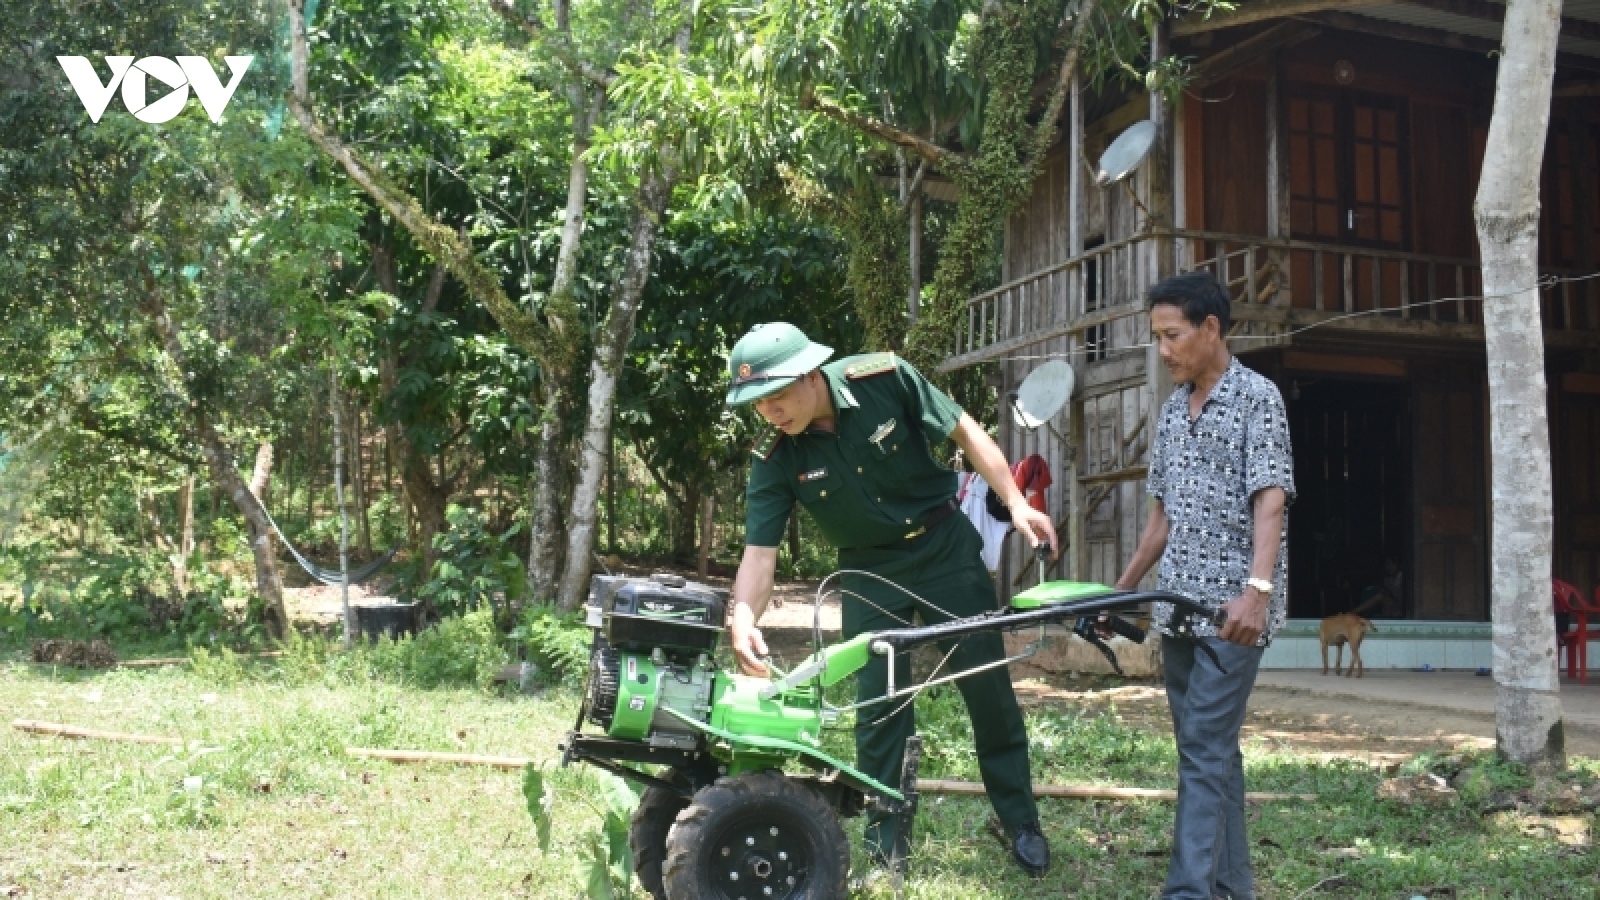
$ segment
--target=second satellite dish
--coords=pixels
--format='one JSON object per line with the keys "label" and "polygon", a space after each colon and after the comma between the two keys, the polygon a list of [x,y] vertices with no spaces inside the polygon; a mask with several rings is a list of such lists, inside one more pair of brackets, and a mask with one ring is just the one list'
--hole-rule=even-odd
{"label": "second satellite dish", "polygon": [[1071,396],[1074,385],[1074,373],[1072,367],[1062,360],[1050,360],[1036,368],[1026,377],[1013,396],[1013,414],[1017,424],[1030,429],[1034,429],[1054,418]]}
{"label": "second satellite dish", "polygon": [[1149,154],[1157,136],[1157,126],[1153,121],[1143,120],[1129,127],[1110,144],[1102,155],[1095,179],[1098,186],[1105,187],[1125,179],[1138,167]]}

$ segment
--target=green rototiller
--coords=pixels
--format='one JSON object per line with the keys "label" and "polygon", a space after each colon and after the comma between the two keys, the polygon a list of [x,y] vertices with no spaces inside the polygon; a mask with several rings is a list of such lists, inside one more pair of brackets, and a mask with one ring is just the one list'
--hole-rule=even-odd
{"label": "green rototiller", "polygon": [[[716,662],[729,599],[726,592],[666,574],[648,577],[595,576],[588,602],[588,624],[595,629],[588,684],[577,725],[562,744],[563,762],[582,761],[637,782],[645,788],[630,827],[630,847],[640,884],[657,900],[826,900],[844,897],[851,853],[839,820],[872,807],[900,819],[904,836],[916,812],[920,739],[909,739],[899,785],[882,784],[822,750],[821,732],[846,711],[885,702],[910,703],[923,688],[978,672],[976,668],[906,686],[894,685],[894,657],[923,644],[980,633],[1018,631],[1063,622],[1117,663],[1101,634],[1112,633],[1142,642],[1146,632],[1116,615],[1162,599],[1174,605],[1170,630],[1186,635],[1195,621],[1211,621],[1212,612],[1174,593],[1116,591],[1103,585],[1061,581],[1043,583],[1015,597],[1007,609],[937,624],[863,634],[833,646],[822,647],[818,628],[814,652],[791,671],[751,677]],[[884,696],[837,709],[824,701],[824,690],[863,669],[876,655],[887,658],[890,676]],[[904,873],[904,845],[894,848],[893,871]],[[1033,654],[1037,641],[1020,654],[982,668],[1004,665]]]}

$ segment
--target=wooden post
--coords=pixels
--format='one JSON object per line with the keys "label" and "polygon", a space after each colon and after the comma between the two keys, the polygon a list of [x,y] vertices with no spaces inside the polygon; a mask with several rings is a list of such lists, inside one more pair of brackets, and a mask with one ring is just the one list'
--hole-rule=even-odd
{"label": "wooden post", "polygon": [[1082,478],[1082,466],[1086,456],[1083,400],[1081,395],[1069,401],[1069,422],[1068,435],[1071,445],[1068,452],[1069,468],[1069,501],[1071,513],[1068,523],[1069,579],[1075,581],[1084,581],[1088,570],[1088,556],[1086,543],[1087,517],[1089,512],[1085,505],[1085,493]]}
{"label": "wooden post", "polygon": [[[1086,558],[1084,538],[1087,512],[1085,508],[1080,459],[1083,455],[1084,437],[1081,393],[1086,373],[1086,357],[1078,353],[1072,361],[1081,397],[1069,398],[1068,445],[1065,450],[1069,513],[1067,525],[1068,572],[1070,580],[1083,581]],[[1069,253],[1074,259],[1084,254],[1084,224],[1085,213],[1082,152],[1083,136],[1083,110],[1080,79],[1074,74],[1070,87],[1069,129],[1070,143],[1068,157],[1069,179]],[[1072,314],[1081,315],[1087,310],[1087,287],[1082,264],[1068,272]],[[1080,332],[1070,339],[1081,349],[1087,348],[1087,334]]]}
{"label": "wooden post", "polygon": [[[1083,109],[1080,95],[1081,83],[1075,72],[1070,82],[1069,105],[1068,190],[1069,209],[1068,222],[1069,257],[1076,258],[1084,253],[1084,205],[1082,152],[1083,134]],[[1080,314],[1083,309],[1079,308],[1074,311]],[[1083,296],[1080,289],[1079,300]]]}
{"label": "wooden post", "polygon": [[[1149,193],[1148,204],[1153,223],[1163,227],[1170,227],[1173,220],[1173,200],[1171,188],[1172,147],[1170,137],[1170,112],[1162,95],[1157,91],[1149,96],[1150,117],[1157,127],[1157,138],[1147,163]],[[1151,393],[1150,417],[1155,417],[1173,388],[1170,374],[1160,360],[1156,347],[1152,345],[1146,353],[1146,374]],[[1173,274],[1175,265],[1172,239],[1159,238],[1146,244],[1154,249],[1149,270],[1152,284]],[[1153,29],[1150,36],[1152,61],[1158,61],[1166,56],[1169,24],[1163,21]]]}
{"label": "wooden post", "polygon": [[[1283,240],[1291,236],[1289,160],[1287,135],[1288,117],[1287,80],[1282,53],[1280,49],[1272,54],[1266,88],[1267,172],[1267,237]],[[1291,282],[1289,275],[1290,252],[1274,247],[1267,255],[1275,265],[1274,282],[1277,288],[1272,297],[1272,305],[1290,306],[1289,293]]]}

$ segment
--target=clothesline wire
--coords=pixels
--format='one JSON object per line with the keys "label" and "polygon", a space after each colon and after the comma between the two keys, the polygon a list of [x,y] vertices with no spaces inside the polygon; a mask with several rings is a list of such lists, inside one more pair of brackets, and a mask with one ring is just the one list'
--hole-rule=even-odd
{"label": "clothesline wire", "polygon": [[[1344,313],[1279,334],[1261,335],[1230,335],[1225,338],[1230,341],[1257,340],[1280,341],[1311,330],[1344,320],[1366,316],[1382,314],[1458,301],[1500,299],[1519,295],[1526,292],[1520,290],[1496,294],[1443,297],[1410,303],[1390,308],[1378,308]],[[999,361],[1012,361],[1054,359],[1066,359],[1094,352],[1104,353],[1103,358],[1149,348],[1155,344],[1150,341],[1118,348],[1101,347],[1102,341],[1087,342],[1083,348],[1042,354],[1014,354],[1001,357]],[[1559,284],[1577,282],[1600,278],[1600,272],[1576,276],[1541,275],[1532,289],[1536,291],[1547,290]]]}

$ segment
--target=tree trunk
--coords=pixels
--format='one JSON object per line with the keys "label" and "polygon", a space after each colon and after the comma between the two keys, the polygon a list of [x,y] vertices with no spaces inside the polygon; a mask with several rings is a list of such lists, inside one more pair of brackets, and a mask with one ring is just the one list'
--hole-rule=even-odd
{"label": "tree trunk", "polygon": [[691,483],[684,486],[676,501],[669,495],[671,510],[669,518],[669,528],[671,536],[672,557],[674,564],[688,565],[695,557],[698,548],[697,529],[701,506],[702,490],[700,485]]}
{"label": "tree trunk", "polygon": [[624,269],[611,291],[612,305],[597,337],[591,364],[586,423],[579,445],[578,475],[569,506],[567,551],[560,586],[559,605],[562,610],[574,610],[584,602],[587,592],[600,485],[606,468],[617,381],[633,332],[638,306],[649,275],[653,245],[678,175],[675,163],[664,158],[658,168],[645,172],[640,181]]}
{"label": "tree trunk", "polygon": [[313,405],[313,409],[310,414],[310,432],[307,440],[304,458],[306,463],[305,482],[305,526],[308,532],[315,526],[315,492],[316,476],[319,468],[315,449],[320,442],[320,422]]}
{"label": "tree trunk", "polygon": [[916,325],[920,317],[922,276],[923,205],[922,192],[919,188],[908,200],[908,222],[909,232],[908,255],[909,282],[907,299],[908,327]]}
{"label": "tree trunk", "polygon": [[350,424],[351,450],[349,457],[351,480],[358,512],[357,522],[360,548],[364,558],[370,559],[373,555],[369,513],[369,486],[367,482],[369,467],[365,464],[360,402],[353,402],[350,411],[351,420]]}
{"label": "tree trunk", "polygon": [[1506,11],[1493,112],[1475,207],[1483,274],[1484,318],[1491,411],[1493,673],[1497,684],[1496,717],[1498,750],[1508,758],[1541,770],[1565,767],[1562,715],[1550,594],[1552,571],[1552,491],[1537,264],[1540,171],[1548,121],[1561,6],[1560,0],[1511,0]]}
{"label": "tree trunk", "polygon": [[[281,577],[278,572],[271,525],[265,514],[265,500],[269,494],[270,476],[274,458],[274,449],[271,443],[263,442],[258,447],[250,480],[245,486],[250,502],[249,506],[255,515],[244,513],[256,564],[258,589],[264,598],[264,612],[269,633],[281,641],[288,634],[289,623],[283,602]],[[229,488],[229,495],[238,507],[240,500]]]}
{"label": "tree trunk", "polygon": [[607,549],[609,553],[615,554],[617,549],[616,532],[616,440],[614,430],[608,443],[607,468],[606,476],[607,504]]}
{"label": "tree trunk", "polygon": [[[237,470],[231,452],[217,431],[210,412],[200,400],[188,394],[184,384],[186,403],[194,436],[205,459],[214,487],[227,495],[245,519],[251,532],[251,547],[255,565],[257,588],[263,602],[266,628],[274,639],[283,640],[288,634],[288,620],[284,606],[282,582],[277,567],[271,540],[271,526],[263,507]],[[178,373],[190,372],[179,337],[178,329],[165,305],[150,283],[148,297],[154,321],[166,352]],[[153,282],[153,277],[147,275],[147,282]]]}
{"label": "tree trunk", "polygon": [[[430,575],[435,556],[433,537],[443,529],[451,486],[436,481],[429,458],[416,450],[398,423],[390,422],[384,425],[386,439],[396,450],[399,460],[401,486],[414,514],[415,532],[412,536],[412,547],[422,560],[424,578]],[[393,357],[384,357],[379,364],[380,385],[387,396],[395,389],[399,364]]]}
{"label": "tree trunk", "polygon": [[[540,440],[535,462],[535,476],[531,499],[532,517],[527,575],[528,596],[537,603],[556,598],[562,572],[569,522],[561,516],[567,504],[571,453],[567,403],[573,373],[565,362],[576,355],[568,353],[561,359],[543,359]],[[579,84],[567,89],[573,113],[573,137],[567,199],[560,246],[547,307],[552,339],[571,349],[580,340],[575,327],[569,327],[567,320],[577,322],[576,279],[586,212],[588,170],[586,160],[591,130],[601,111],[605,97],[593,97]]]}
{"label": "tree trunk", "polygon": [[344,474],[344,433],[341,412],[341,404],[337,384],[337,362],[330,366],[330,411],[334,435],[333,473],[336,504],[340,523],[339,553],[340,595],[343,625],[342,645],[345,650],[350,650],[354,629],[353,615],[349,602],[348,555],[349,537],[348,516],[344,500],[343,478]]}
{"label": "tree trunk", "polygon": [[173,558],[174,586],[180,598],[187,594],[188,582],[188,562],[194,551],[194,510],[193,497],[195,485],[195,478],[192,474],[187,476],[179,498],[180,532],[176,553]]}
{"label": "tree trunk", "polygon": [[532,518],[527,576],[528,596],[534,602],[553,601],[556,597],[567,534],[562,516],[568,489],[568,455],[567,412],[562,401],[563,393],[559,387],[547,383],[545,387],[539,443],[535,458],[534,482],[531,489],[530,503]]}
{"label": "tree trunk", "polygon": [[709,563],[714,550],[716,497],[714,489],[705,491],[701,501],[699,529],[699,547],[697,571],[698,575],[703,578],[709,574]]}

